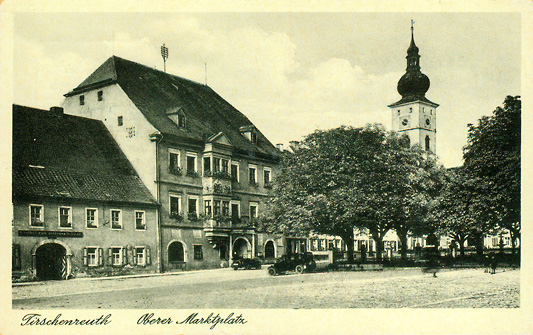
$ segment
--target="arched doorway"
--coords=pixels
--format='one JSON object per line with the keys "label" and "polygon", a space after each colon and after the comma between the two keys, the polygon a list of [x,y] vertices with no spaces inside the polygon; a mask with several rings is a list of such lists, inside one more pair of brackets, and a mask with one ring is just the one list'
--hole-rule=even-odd
{"label": "arched doorway", "polygon": [[66,249],[62,245],[55,243],[47,243],[37,247],[35,254],[35,264],[36,274],[39,280],[52,280],[67,279],[69,274],[69,269],[67,253]]}
{"label": "arched doorway", "polygon": [[240,257],[244,258],[251,257],[251,248],[249,247],[249,243],[246,239],[241,237],[236,239],[233,245],[233,250],[234,258],[240,258]]}
{"label": "arched doorway", "polygon": [[168,247],[168,259],[169,263],[172,263],[185,262],[185,251],[184,247],[182,243],[178,241],[173,241]]}
{"label": "arched doorway", "polygon": [[275,258],[275,246],[273,241],[271,240],[270,240],[266,242],[265,247],[265,258]]}

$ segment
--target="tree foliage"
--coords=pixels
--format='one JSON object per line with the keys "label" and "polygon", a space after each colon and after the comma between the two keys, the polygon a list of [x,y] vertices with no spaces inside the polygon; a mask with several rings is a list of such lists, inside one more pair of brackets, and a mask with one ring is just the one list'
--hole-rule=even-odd
{"label": "tree foliage", "polygon": [[369,125],[363,128],[342,127],[325,131],[316,131],[306,137],[297,150],[285,155],[280,175],[277,176],[273,189],[273,196],[268,205],[263,218],[268,230],[295,235],[305,235],[311,231],[319,233],[340,236],[348,247],[348,259],[353,261],[353,237],[354,229],[368,230],[376,243],[378,260],[380,260],[384,235],[391,229],[421,222],[420,216],[425,212],[420,208],[427,204],[427,199],[421,200],[417,192],[435,189],[435,182],[428,179],[430,167],[436,170],[436,163],[428,160],[428,155],[419,148],[410,148],[408,139],[386,131],[381,125]]}

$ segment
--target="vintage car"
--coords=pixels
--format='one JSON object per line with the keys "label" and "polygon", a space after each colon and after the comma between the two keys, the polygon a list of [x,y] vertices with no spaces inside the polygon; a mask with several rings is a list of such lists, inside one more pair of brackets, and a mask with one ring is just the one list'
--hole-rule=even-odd
{"label": "vintage car", "polygon": [[295,271],[299,274],[302,274],[304,272],[313,272],[316,268],[316,263],[313,258],[313,255],[310,251],[305,253],[291,254],[285,255],[277,259],[275,263],[268,268],[268,273],[273,276],[282,273],[289,271]]}
{"label": "vintage car", "polygon": [[236,258],[232,264],[232,268],[235,270],[242,269],[250,270],[248,269],[261,269],[261,264],[262,266],[261,260],[257,258]]}

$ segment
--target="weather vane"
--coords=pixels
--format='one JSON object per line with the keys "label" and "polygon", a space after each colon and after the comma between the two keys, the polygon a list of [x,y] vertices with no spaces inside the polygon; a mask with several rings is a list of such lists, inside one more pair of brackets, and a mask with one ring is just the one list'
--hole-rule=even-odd
{"label": "weather vane", "polygon": [[166,72],[166,59],[168,59],[168,48],[164,46],[166,45],[164,43],[161,47],[161,54],[163,58],[164,62],[164,72]]}

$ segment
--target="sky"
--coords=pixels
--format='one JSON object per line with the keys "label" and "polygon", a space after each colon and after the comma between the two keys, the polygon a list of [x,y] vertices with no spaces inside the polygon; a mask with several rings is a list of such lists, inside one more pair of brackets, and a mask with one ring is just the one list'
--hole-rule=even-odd
{"label": "sky", "polygon": [[395,87],[406,68],[406,51],[411,39],[410,20],[414,20],[415,41],[420,50],[421,71],[430,78],[431,86],[425,97],[440,105],[437,110],[437,155],[445,167],[462,165],[462,150],[467,138],[467,125],[492,112],[509,95],[521,95],[521,29],[520,14],[513,13],[254,13],[14,13],[13,103],[44,109],[63,104],[63,95],[77,86],[110,56],[114,55],[163,70],[160,48],[164,42],[168,49],[167,72],[199,82],[207,84],[250,119],[273,144],[299,140],[316,129],[328,129],[344,125],[359,127],[371,123],[380,123],[390,130],[391,114],[388,105],[401,99]]}

